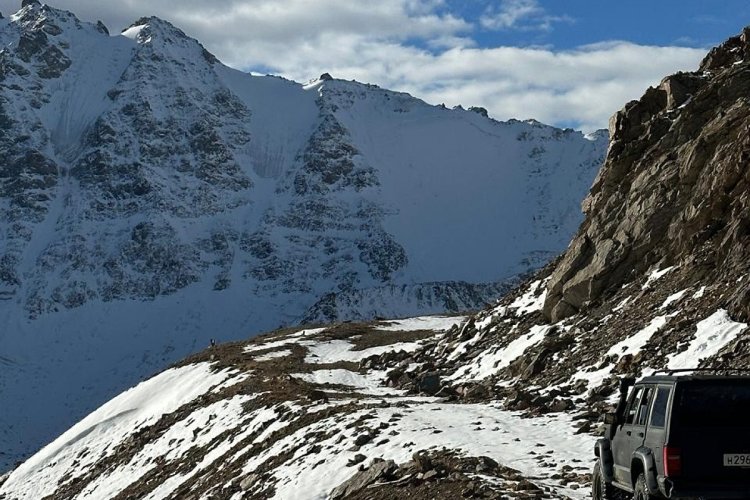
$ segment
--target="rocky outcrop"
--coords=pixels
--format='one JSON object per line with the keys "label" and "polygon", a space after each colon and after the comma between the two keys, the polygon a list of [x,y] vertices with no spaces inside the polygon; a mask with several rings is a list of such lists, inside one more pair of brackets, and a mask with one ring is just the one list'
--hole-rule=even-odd
{"label": "rocky outcrop", "polygon": [[[583,205],[587,217],[549,282],[544,312],[549,319],[557,321],[601,301],[628,278],[642,274],[657,264],[665,267],[672,264],[697,265],[694,249],[705,247],[701,268],[708,273],[729,275],[748,259],[750,246],[750,112],[750,62],[745,58],[750,52],[750,31],[746,29],[742,34],[713,49],[695,73],[681,73],[665,78],[658,87],[649,89],[640,100],[630,102],[610,120],[611,145],[604,165]],[[728,300],[735,314],[748,319],[750,311],[742,300],[743,291],[739,290]]]}
{"label": "rocky outcrop", "polygon": [[394,461],[391,460],[387,461],[380,459],[374,461],[368,468],[360,471],[355,474],[345,482],[333,489],[330,496],[331,500],[342,500],[374,483],[382,478],[392,475],[398,468]]}

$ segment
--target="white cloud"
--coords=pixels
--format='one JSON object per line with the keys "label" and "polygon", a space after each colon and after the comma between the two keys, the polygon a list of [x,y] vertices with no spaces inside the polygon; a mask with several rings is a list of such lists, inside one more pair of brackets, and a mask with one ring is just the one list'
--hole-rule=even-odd
{"label": "white cloud", "polygon": [[[459,104],[485,106],[496,119],[534,118],[547,123],[571,125],[588,131],[607,126],[608,117],[630,100],[639,98],[648,86],[657,84],[663,76],[682,70],[694,69],[704,54],[704,50],[674,47],[651,47],[619,42],[567,51],[538,48],[499,47],[495,48],[455,47],[435,53],[396,43],[376,42],[353,36],[347,38],[321,39],[321,46],[332,47],[333,53],[311,46],[277,55],[275,61],[278,71],[288,77],[300,81],[327,71],[337,77],[375,83],[384,87],[409,92],[434,104],[444,103],[450,106]],[[273,52],[272,46],[261,50]]]}
{"label": "white cloud", "polygon": [[[140,17],[153,14],[168,20],[198,39],[224,62],[241,69],[273,72],[301,82],[327,72],[342,79],[353,79],[407,92],[435,104],[485,106],[496,119],[535,118],[546,123],[571,125],[586,130],[605,127],[609,116],[630,100],[640,97],[647,87],[655,84],[664,76],[679,70],[694,69],[705,52],[700,49],[640,46],[617,40],[560,52],[548,47],[477,47],[472,39],[472,24],[451,10],[446,0],[379,0],[375,2],[344,0],[232,0],[129,0],[104,4],[99,0],[56,0],[55,6],[71,10],[84,20],[102,19],[114,34]],[[527,0],[523,18],[523,1],[516,1],[517,12],[503,22],[519,26],[545,14]],[[18,1],[0,0],[0,10],[7,13],[18,8]]]}
{"label": "white cloud", "polygon": [[569,16],[556,16],[550,15],[539,4],[537,0],[501,0],[499,6],[487,8],[480,19],[481,25],[485,28],[493,30],[513,29],[524,30],[535,30],[548,31],[552,29],[553,24],[561,22],[574,22]]}

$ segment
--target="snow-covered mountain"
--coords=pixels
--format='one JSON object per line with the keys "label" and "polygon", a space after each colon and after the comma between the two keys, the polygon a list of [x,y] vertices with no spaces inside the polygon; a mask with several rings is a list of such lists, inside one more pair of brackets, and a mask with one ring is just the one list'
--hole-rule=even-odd
{"label": "snow-covered mountain", "polygon": [[122,388],[207,344],[210,337],[227,340],[306,320],[366,319],[476,309],[502,294],[517,275],[538,267],[561,251],[581,221],[580,202],[598,170],[608,141],[605,132],[589,136],[528,121],[496,122],[480,109],[447,109],[371,85],[332,79],[326,75],[305,85],[274,77],[253,76],[224,66],[197,42],[160,18],[143,18],[116,36],[100,23],[81,22],[71,13],[26,0],[19,12],[0,20],[0,407],[0,470],[29,452]]}
{"label": "snow-covered mountain", "polygon": [[586,203],[587,217],[566,253],[491,306],[474,315],[456,318],[434,317],[363,324],[342,323],[314,329],[292,329],[207,349],[118,396],[75,425],[0,482],[0,499],[68,498],[276,498],[280,499],[587,498],[599,417],[615,408],[619,376],[698,367],[750,368],[750,103],[750,27],[710,52],[697,71],[672,75],[618,112],[611,122],[612,145]]}

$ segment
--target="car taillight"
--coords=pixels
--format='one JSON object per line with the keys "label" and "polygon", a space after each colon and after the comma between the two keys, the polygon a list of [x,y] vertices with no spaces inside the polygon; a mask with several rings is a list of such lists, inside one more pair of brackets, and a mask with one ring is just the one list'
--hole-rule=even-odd
{"label": "car taillight", "polygon": [[672,446],[665,446],[663,449],[664,476],[670,477],[680,476],[682,466],[681,459],[681,452],[679,448]]}

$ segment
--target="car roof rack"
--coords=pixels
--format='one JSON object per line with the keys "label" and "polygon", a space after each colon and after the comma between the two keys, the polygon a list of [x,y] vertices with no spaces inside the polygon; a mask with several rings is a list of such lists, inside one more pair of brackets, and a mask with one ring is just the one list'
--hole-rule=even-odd
{"label": "car roof rack", "polygon": [[750,369],[744,368],[680,368],[678,369],[659,369],[655,371],[652,375],[656,375],[662,373],[668,375],[672,375],[676,373],[695,372],[727,372],[746,373],[750,373]]}

